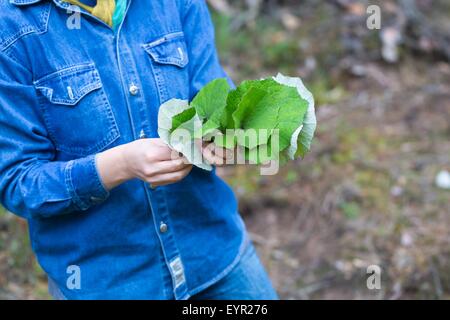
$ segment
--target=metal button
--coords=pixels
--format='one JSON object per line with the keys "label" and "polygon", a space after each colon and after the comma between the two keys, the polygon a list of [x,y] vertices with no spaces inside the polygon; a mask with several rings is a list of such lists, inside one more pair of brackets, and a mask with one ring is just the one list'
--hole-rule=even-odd
{"label": "metal button", "polygon": [[164,233],[166,232],[168,228],[167,224],[166,224],[163,222],[161,222],[160,227],[160,232]]}
{"label": "metal button", "polygon": [[139,89],[136,85],[132,84],[129,89],[130,94],[133,95],[133,96],[138,94],[139,90]]}
{"label": "metal button", "polygon": [[146,138],[146,135],[143,129],[140,131],[139,138],[142,139]]}

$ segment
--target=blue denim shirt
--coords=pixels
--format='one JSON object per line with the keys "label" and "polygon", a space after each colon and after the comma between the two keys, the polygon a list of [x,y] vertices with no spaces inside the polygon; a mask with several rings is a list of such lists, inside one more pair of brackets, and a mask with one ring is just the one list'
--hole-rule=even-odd
{"label": "blue denim shirt", "polygon": [[6,208],[28,220],[32,245],[40,264],[67,299],[119,298],[160,299],[185,299],[219,280],[237,263],[247,241],[245,229],[232,191],[215,173],[196,168],[183,180],[174,184],[153,189],[140,180],[132,180],[108,192],[101,183],[96,167],[96,154],[106,149],[144,137],[157,137],[157,117],[159,105],[171,98],[190,99],[210,80],[226,76],[219,63],[215,47],[213,26],[204,0],[129,0],[124,21],[115,31],[98,19],[83,11],[77,29],[77,14],[67,10],[69,5],[59,0],[0,0],[0,200]]}

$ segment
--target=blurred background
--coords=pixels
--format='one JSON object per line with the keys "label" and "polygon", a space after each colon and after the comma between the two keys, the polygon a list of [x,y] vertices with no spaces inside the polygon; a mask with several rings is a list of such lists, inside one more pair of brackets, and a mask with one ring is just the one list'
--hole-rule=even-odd
{"label": "blurred background", "polygon": [[[311,153],[304,159],[289,163],[275,176],[260,176],[258,168],[240,167],[221,169],[219,173],[232,185],[240,200],[240,209],[259,253],[281,297],[289,299],[450,299],[450,0],[353,1],[347,0],[208,0],[216,27],[216,40],[222,63],[235,82],[271,76],[279,72],[292,76],[300,76],[316,98],[318,126]],[[47,299],[46,279],[34,259],[29,245],[26,222],[0,210],[0,299]],[[380,290],[368,290],[366,268],[370,265],[377,265],[382,269]],[[366,23],[370,15],[366,11],[369,5],[378,5],[381,10],[381,30],[370,30]]]}

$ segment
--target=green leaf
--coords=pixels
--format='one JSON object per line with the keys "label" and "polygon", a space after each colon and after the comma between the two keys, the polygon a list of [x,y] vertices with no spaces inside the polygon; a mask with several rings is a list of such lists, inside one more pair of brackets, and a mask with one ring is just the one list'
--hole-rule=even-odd
{"label": "green leaf", "polygon": [[172,131],[174,130],[184,123],[191,119],[196,113],[196,112],[195,108],[191,107],[192,108],[187,109],[176,115],[172,117]]}
{"label": "green leaf", "polygon": [[226,105],[225,109],[221,116],[221,124],[222,128],[227,129],[232,129],[236,128],[232,115],[235,111],[237,109],[238,105],[242,99],[243,91],[238,88],[237,89],[230,91],[230,92],[227,98]]}
{"label": "green leaf", "polygon": [[248,92],[251,88],[256,88],[264,90],[268,90],[268,86],[269,87],[277,82],[271,79],[267,79],[263,80],[250,80],[244,81],[234,90],[230,91],[227,99],[226,106],[221,118],[221,124],[222,128],[227,129],[236,129],[240,127],[239,124],[236,124],[233,118],[233,115],[236,111],[243,98]]}
{"label": "green leaf", "polygon": [[188,101],[184,100],[176,99],[171,99],[160,106],[158,116],[158,133],[162,139],[168,140],[171,132],[173,131],[173,122],[174,124],[173,118],[181,114],[185,111],[190,108]]}
{"label": "green leaf", "polygon": [[221,78],[212,81],[203,88],[200,91],[196,96],[191,103],[191,106],[195,108],[196,112],[201,120],[207,119],[208,120],[213,117],[220,121],[220,117],[226,105],[228,94],[230,87],[226,79],[225,78]]}
{"label": "green leaf", "polygon": [[304,157],[307,152],[309,151],[314,134],[317,124],[315,113],[315,104],[313,95],[304,85],[300,78],[288,77],[279,73],[274,79],[277,83],[296,88],[299,96],[307,102],[307,110],[302,123],[293,134],[298,135],[298,139],[291,139],[291,143],[289,147],[288,154],[289,158],[292,159],[299,156]]}
{"label": "green leaf", "polygon": [[259,102],[268,94],[267,91],[254,87],[252,87],[245,93],[237,107],[237,109],[233,112],[232,117],[234,121],[234,128],[244,128],[243,123],[249,121],[247,119],[258,115],[264,117],[261,113],[256,112],[255,110]]}
{"label": "green leaf", "polygon": [[291,145],[291,138],[294,133],[298,127],[302,124],[307,108],[307,104],[305,100],[299,98],[297,92],[295,88],[287,88],[281,91],[276,95],[276,99],[283,101],[282,112],[279,112],[276,127],[279,131],[279,146],[280,150],[284,150],[286,148]]}
{"label": "green leaf", "polygon": [[220,126],[219,121],[217,121],[217,120],[213,118],[208,120],[195,132],[195,138],[197,139],[201,139],[210,140],[209,138]]}
{"label": "green leaf", "polygon": [[225,134],[215,136],[215,138],[214,142],[216,145],[216,146],[225,148],[230,149],[234,149],[234,148],[236,145],[236,137],[234,133],[232,134],[225,133]]}

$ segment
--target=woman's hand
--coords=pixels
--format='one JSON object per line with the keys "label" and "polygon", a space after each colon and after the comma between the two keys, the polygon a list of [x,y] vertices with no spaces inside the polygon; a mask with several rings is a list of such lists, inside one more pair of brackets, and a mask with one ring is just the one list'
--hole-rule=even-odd
{"label": "woman's hand", "polygon": [[229,164],[235,164],[236,161],[235,156],[237,152],[237,149],[229,149],[217,146],[212,142],[199,141],[196,143],[201,144],[202,156],[212,165],[219,166],[223,166]]}
{"label": "woman's hand", "polygon": [[127,144],[110,149],[97,155],[97,167],[104,186],[109,190],[126,181],[132,179],[137,178],[149,183],[152,188],[173,183],[181,180],[188,175],[192,168],[185,158],[170,148],[160,139],[140,139]]}

